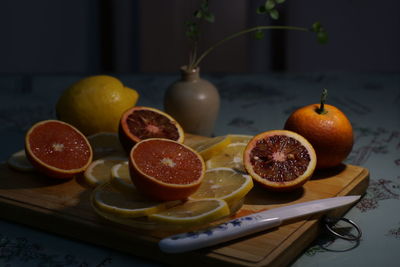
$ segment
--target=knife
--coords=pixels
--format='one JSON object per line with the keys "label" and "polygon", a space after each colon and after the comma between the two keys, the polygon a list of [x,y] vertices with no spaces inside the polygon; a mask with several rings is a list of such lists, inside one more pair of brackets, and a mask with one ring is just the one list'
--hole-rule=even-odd
{"label": "knife", "polygon": [[339,207],[351,204],[360,199],[360,196],[343,196],[310,201],[268,210],[256,213],[231,220],[211,228],[193,232],[188,232],[179,234],[164,238],[159,242],[159,246],[162,251],[168,253],[178,253],[190,251],[218,244],[261,231],[276,227],[280,225],[285,221],[316,213],[327,211]]}

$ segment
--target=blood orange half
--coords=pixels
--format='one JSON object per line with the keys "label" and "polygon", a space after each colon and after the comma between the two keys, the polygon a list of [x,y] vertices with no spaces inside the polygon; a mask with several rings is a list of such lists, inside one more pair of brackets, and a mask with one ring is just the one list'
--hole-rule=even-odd
{"label": "blood orange half", "polygon": [[255,181],[267,188],[278,191],[288,191],[302,186],[312,175],[316,166],[316,154],[311,144],[303,137],[293,132],[284,130],[275,130],[273,131],[267,131],[257,135],[249,142],[245,149],[243,159],[245,168]]}
{"label": "blood orange half", "polygon": [[61,121],[53,120],[46,120],[37,123],[30,128],[25,137],[25,150],[28,159],[37,170],[48,176],[56,178],[70,178],[77,174],[82,172],[88,167],[92,160],[93,154],[91,146],[85,136],[77,129],[71,125]]}
{"label": "blood orange half", "polygon": [[152,138],[141,141],[132,148],[129,159],[129,164],[131,179],[139,191],[147,195],[152,199],[165,201],[185,199],[198,189],[203,179],[205,171],[205,165],[201,156],[191,148],[187,146],[172,140],[159,138]]}
{"label": "blood orange half", "polygon": [[119,134],[120,142],[129,154],[131,148],[137,143],[148,138],[164,138],[176,141],[183,144],[184,138],[184,131],[177,121],[169,115],[157,109],[148,107],[136,106],[124,112],[120,119]]}

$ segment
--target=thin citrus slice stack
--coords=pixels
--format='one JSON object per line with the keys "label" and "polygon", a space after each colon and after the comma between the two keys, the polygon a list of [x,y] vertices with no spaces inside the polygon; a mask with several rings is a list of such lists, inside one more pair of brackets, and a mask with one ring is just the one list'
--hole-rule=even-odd
{"label": "thin citrus slice stack", "polygon": [[135,187],[132,182],[129,171],[129,163],[127,161],[114,165],[111,169],[111,175],[112,179],[110,180],[112,185],[119,189],[120,190],[129,190],[127,191],[134,189]]}
{"label": "thin citrus slice stack", "polygon": [[183,144],[184,138],[184,131],[177,121],[169,115],[157,109],[148,107],[138,106],[125,111],[121,117],[119,127],[119,139],[125,150],[129,153],[132,146],[141,141],[150,138],[164,138],[176,141]]}
{"label": "thin citrus slice stack", "polygon": [[79,173],[81,173],[88,167],[92,160],[93,154],[92,149],[86,137],[77,129],[71,125],[57,120],[45,120],[37,123],[30,128],[27,133],[25,139],[25,149],[27,158],[37,170],[48,176],[56,178],[70,178]]}
{"label": "thin citrus slice stack", "polygon": [[208,160],[206,162],[206,166],[208,169],[222,167],[232,168],[242,172],[246,172],[243,163],[243,154],[244,150],[248,143],[253,137],[249,135],[229,135],[231,143],[224,148],[221,152],[213,156]]}
{"label": "thin citrus slice stack", "polygon": [[228,205],[224,200],[216,199],[203,199],[201,200],[190,200],[184,203],[168,209],[164,210],[160,212],[153,213],[149,215],[149,219],[153,221],[169,225],[178,225],[181,227],[192,227],[205,224],[211,222],[229,215],[230,211]]}
{"label": "thin citrus slice stack", "polygon": [[158,200],[177,200],[186,198],[198,189],[204,176],[205,168],[204,162],[202,158],[196,151],[185,145],[172,140],[160,138],[153,138],[144,140],[138,143],[132,148],[129,161],[130,175],[134,184],[140,192],[147,195],[151,198]]}
{"label": "thin citrus slice stack", "polygon": [[108,182],[106,182],[96,187],[92,193],[91,198],[91,202],[96,211],[100,211],[100,214],[106,214],[110,216],[115,216],[125,218],[133,218],[142,217],[171,207],[180,203],[179,201],[169,202],[162,202],[150,200],[134,189],[129,192],[119,191]]}
{"label": "thin citrus slice stack", "polygon": [[209,159],[213,156],[216,155],[222,151],[223,151],[226,146],[230,144],[230,137],[226,135],[227,136],[218,136],[216,137],[203,140],[190,145],[193,149],[197,151],[202,156],[205,161]]}
{"label": "thin citrus slice stack", "polygon": [[98,159],[92,162],[85,171],[84,174],[84,181],[89,185],[94,187],[105,182],[110,181],[111,177],[112,177],[111,172],[112,167],[117,164],[122,162],[127,161],[127,158],[106,158],[102,159]]}
{"label": "thin citrus slice stack", "polygon": [[193,194],[188,199],[195,199],[216,198],[221,199],[227,202],[230,207],[238,201],[242,199],[251,189],[253,186],[253,182],[251,176],[240,173],[230,168],[217,168],[213,169],[206,170],[203,181],[199,189]]}
{"label": "thin citrus slice stack", "polygon": [[14,153],[8,158],[7,163],[10,167],[16,170],[21,171],[28,172],[33,171],[35,170],[34,166],[30,163],[26,156],[25,150],[21,150]]}
{"label": "thin citrus slice stack", "polygon": [[246,144],[255,136],[250,135],[238,134],[229,134],[229,136],[232,144],[233,143],[246,143]]}
{"label": "thin citrus slice stack", "polygon": [[119,157],[126,156],[126,152],[124,150],[119,140],[117,133],[109,132],[102,132],[92,135],[88,136],[87,138],[92,147],[93,151],[93,156],[94,160],[106,157]]}
{"label": "thin citrus slice stack", "polygon": [[305,138],[294,132],[283,130],[275,130],[261,133],[255,136],[248,144],[244,152],[244,165],[246,169],[256,182],[267,188],[279,191],[288,191],[300,187],[311,178],[316,166],[316,155],[312,146]]}

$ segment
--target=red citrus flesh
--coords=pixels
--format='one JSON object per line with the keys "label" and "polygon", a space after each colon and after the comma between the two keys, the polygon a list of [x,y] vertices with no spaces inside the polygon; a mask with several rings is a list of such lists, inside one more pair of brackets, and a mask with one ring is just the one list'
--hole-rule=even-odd
{"label": "red citrus flesh", "polygon": [[174,118],[159,110],[154,108],[137,106],[125,111],[122,116],[120,121],[119,134],[120,140],[125,149],[129,152],[133,145],[142,140],[150,138],[164,138],[183,143],[184,137],[184,133],[182,128]]}
{"label": "red citrus flesh", "polygon": [[205,168],[204,162],[199,154],[190,148],[182,144],[172,140],[157,138],[153,138],[144,140],[136,144],[131,150],[129,163],[130,165],[131,179],[140,192],[142,192],[153,199],[162,200],[177,200],[186,198],[197,190],[204,176]]}
{"label": "red citrus flesh", "polygon": [[268,188],[281,191],[290,190],[300,187],[311,177],[316,165],[316,157],[314,149],[308,141],[301,136],[293,132],[282,130],[268,131],[255,136],[248,144],[244,152],[244,164],[246,169],[255,181]]}
{"label": "red citrus flesh", "polygon": [[25,139],[25,148],[27,157],[32,164],[40,171],[48,176],[56,178],[69,178],[79,173],[83,172],[92,161],[93,153],[90,145],[87,139],[81,132],[71,125],[57,120],[47,120],[34,124],[27,133]]}

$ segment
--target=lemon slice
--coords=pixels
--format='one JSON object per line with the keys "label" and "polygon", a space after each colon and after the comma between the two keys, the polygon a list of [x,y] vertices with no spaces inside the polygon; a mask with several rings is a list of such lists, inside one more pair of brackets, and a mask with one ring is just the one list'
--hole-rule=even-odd
{"label": "lemon slice", "polygon": [[226,135],[224,136],[219,136],[201,141],[190,145],[193,149],[197,151],[203,158],[205,161],[209,159],[213,156],[221,152],[226,146],[230,144],[230,136]]}
{"label": "lemon slice", "polygon": [[171,207],[181,203],[180,201],[174,201],[164,202],[154,201],[147,198],[134,189],[129,192],[121,191],[112,186],[110,182],[106,182],[96,187],[92,193],[91,198],[92,204],[96,210],[109,215],[125,218],[133,218],[142,217]]}
{"label": "lemon slice", "polygon": [[156,222],[167,224],[172,224],[179,225],[183,227],[190,227],[204,224],[209,223],[221,218],[229,215],[230,213],[229,207],[225,201],[220,199],[203,199],[201,200],[190,200],[184,203],[160,212],[157,212],[149,215],[149,219]]}
{"label": "lemon slice", "polygon": [[111,179],[111,168],[115,165],[122,162],[127,161],[127,159],[125,158],[105,158],[103,159],[98,159],[92,162],[85,171],[84,174],[84,180],[88,185],[93,186],[93,187],[108,181]]}
{"label": "lemon slice", "polygon": [[210,159],[206,161],[206,168],[209,169],[223,167],[231,168],[237,170],[237,171],[246,172],[243,162],[243,153],[246,147],[247,143],[231,143],[220,153],[210,158]]}
{"label": "lemon slice", "polygon": [[235,169],[221,167],[221,168],[210,169],[206,171],[203,181],[199,189],[193,194],[188,198],[192,199],[217,198],[226,201],[228,204],[230,206],[238,200],[244,198],[247,193],[252,189],[253,185],[253,181],[251,176],[244,174],[234,170]]}
{"label": "lemon slice", "polygon": [[129,169],[129,165],[127,161],[122,162],[115,165],[111,168],[111,184],[120,190],[124,190],[127,191],[132,190],[136,188],[132,182],[130,176]]}
{"label": "lemon slice", "polygon": [[34,166],[30,163],[26,156],[25,150],[23,149],[14,153],[8,158],[7,162],[10,167],[16,170],[21,171],[28,172],[33,171],[35,170]]}
{"label": "lemon slice", "polygon": [[107,132],[102,132],[92,135],[88,136],[87,138],[92,147],[94,153],[93,157],[95,160],[106,157],[120,157],[127,156],[119,140],[117,133]]}
{"label": "lemon slice", "polygon": [[254,137],[251,135],[245,135],[235,134],[231,134],[229,136],[232,144],[233,143],[246,143],[246,144]]}

